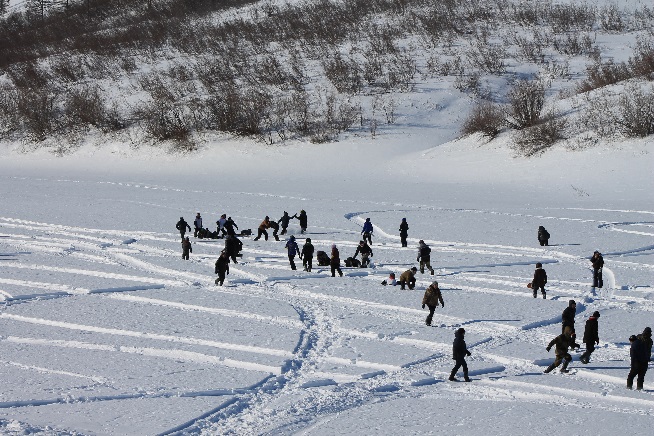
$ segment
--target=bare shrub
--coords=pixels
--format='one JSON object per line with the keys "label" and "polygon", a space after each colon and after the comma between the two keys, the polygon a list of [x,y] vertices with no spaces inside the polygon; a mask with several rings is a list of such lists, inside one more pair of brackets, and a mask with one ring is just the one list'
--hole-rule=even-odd
{"label": "bare shrub", "polygon": [[607,89],[601,89],[584,95],[585,104],[584,109],[580,115],[579,122],[583,128],[588,129],[601,137],[615,137],[618,133],[618,127],[616,122],[617,114],[615,107],[616,96],[612,95]]}
{"label": "bare shrub", "polygon": [[621,12],[615,4],[611,3],[612,4],[606,5],[599,10],[599,23],[601,28],[606,31],[613,32],[621,32],[625,30],[626,24],[623,19]]}
{"label": "bare shrub", "polygon": [[545,150],[553,145],[557,142],[565,138],[563,133],[566,126],[566,121],[552,113],[540,119],[529,127],[521,130],[516,134],[515,143],[515,148],[522,156],[532,156]]}
{"label": "bare shrub", "polygon": [[537,80],[528,81],[526,80],[519,80],[509,92],[507,96],[509,103],[509,116],[508,123],[513,127],[517,129],[521,129],[535,125],[539,120],[544,103],[545,92],[543,84]]}
{"label": "bare shrub", "polygon": [[627,87],[619,100],[619,114],[618,123],[624,135],[630,137],[644,137],[654,134],[654,86],[650,86],[646,91],[640,86],[635,84]]}
{"label": "bare shrub", "polygon": [[17,93],[15,89],[5,84],[0,91],[0,134],[4,134],[18,128],[19,124],[19,120],[17,106]]}
{"label": "bare shrub", "polygon": [[337,90],[344,93],[357,93],[361,91],[363,84],[360,70],[355,60],[351,59],[344,59],[338,52],[322,61],[322,65],[326,76]]}
{"label": "bare shrub", "polygon": [[505,117],[503,108],[499,105],[485,100],[481,100],[476,103],[464,121],[461,131],[462,135],[469,135],[478,132],[492,139],[496,137],[500,132],[505,123],[504,117]]}
{"label": "bare shrub", "polygon": [[508,57],[505,47],[499,44],[490,44],[486,41],[482,40],[476,40],[471,45],[470,49],[467,53],[468,60],[472,66],[490,74],[503,74],[506,70],[506,66],[504,60]]}
{"label": "bare shrub", "polygon": [[641,76],[652,79],[654,75],[654,39],[649,39],[639,38],[634,52],[634,56],[628,61],[629,68],[633,74],[634,77]]}
{"label": "bare shrub", "polygon": [[551,24],[554,30],[558,32],[568,32],[578,30],[592,30],[596,20],[596,11],[592,6],[585,3],[577,4],[571,3],[569,4],[560,4],[552,5],[549,11],[549,16],[547,21]]}
{"label": "bare shrub", "polygon": [[82,63],[76,57],[68,56],[64,56],[54,60],[51,67],[52,71],[59,77],[61,81],[70,82],[75,82],[84,78],[84,68]]}
{"label": "bare shrub", "polygon": [[562,54],[573,56],[588,54],[593,52],[593,42],[589,35],[584,33],[567,33],[563,36],[552,38],[552,45],[555,50]]}
{"label": "bare shrub", "polygon": [[13,65],[7,69],[7,73],[17,88],[30,89],[28,88],[37,89],[42,89],[48,86],[51,79],[50,75],[43,69],[33,62],[26,63]]}
{"label": "bare shrub", "polygon": [[28,90],[20,89],[17,94],[17,103],[16,108],[20,116],[27,135],[34,141],[43,141],[51,133],[56,130],[57,126],[56,120],[58,115],[56,106],[57,96],[48,89],[42,90]]}
{"label": "bare shrub", "polygon": [[90,86],[71,91],[64,100],[64,114],[67,120],[67,124],[71,127],[93,125],[97,127],[106,125],[107,113],[102,95],[97,87]]}
{"label": "bare shrub", "polygon": [[191,131],[190,123],[180,108],[171,107],[167,108],[161,107],[155,104],[151,105],[141,109],[141,115],[145,131],[152,137],[160,141],[171,140],[182,142],[188,142],[190,137]]}
{"label": "bare shrub", "polygon": [[617,83],[631,77],[632,75],[626,65],[622,63],[615,65],[611,59],[607,63],[596,63],[587,68],[587,78],[579,84],[578,84],[576,88],[579,93],[585,92],[605,86]]}

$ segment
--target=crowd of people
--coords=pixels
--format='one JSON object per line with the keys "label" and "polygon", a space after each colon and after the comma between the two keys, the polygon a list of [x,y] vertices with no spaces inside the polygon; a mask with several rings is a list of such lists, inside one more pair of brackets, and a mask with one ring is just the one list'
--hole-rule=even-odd
{"label": "crowd of people", "polygon": [[[237,257],[241,257],[243,245],[236,233],[238,227],[232,219],[224,214],[217,220],[215,233],[204,227],[199,211],[193,221],[195,238],[225,239],[225,246],[215,263],[216,285],[222,286],[229,272],[229,262],[237,264]],[[331,277],[342,276],[339,247],[332,243],[329,256],[325,251],[315,251],[310,238],[306,238],[301,249],[294,235],[290,235],[285,245],[291,270],[296,270],[295,257],[301,258],[304,271],[312,272],[314,252],[319,266],[330,266]],[[561,365],[560,373],[569,373],[568,366],[573,359],[568,350],[581,348],[576,342],[575,322],[576,302],[571,299],[561,316],[562,333],[549,342],[546,348],[548,352],[555,347],[555,360],[543,372],[549,373]],[[643,389],[644,378],[651,360],[652,340],[651,327],[646,327],[641,334],[629,337],[630,344],[631,368],[627,378],[627,388],[632,389],[635,378],[637,390]],[[417,271],[424,275],[426,268],[432,276],[436,273],[430,262],[431,248],[421,239],[418,243],[417,261],[420,268],[414,266],[401,273],[398,281],[393,271],[381,284],[391,286],[399,285],[402,290],[415,288]],[[299,220],[301,234],[306,233],[308,226],[307,212],[303,210],[291,217],[286,210],[277,222],[266,216],[259,226],[257,236],[252,240],[257,241],[263,236],[267,242],[269,236],[267,230],[272,228],[272,236],[279,242],[279,235],[286,235],[292,218]],[[362,237],[353,256],[347,258],[345,264],[349,267],[369,267],[373,256],[372,239],[374,228],[370,218],[366,218],[361,231]],[[465,328],[457,328],[453,345],[453,358],[455,365],[448,380],[455,381],[457,372],[462,369],[465,382],[471,381],[465,358],[471,355],[464,340]],[[591,356],[599,342],[598,320],[601,314],[597,310],[586,320],[583,340],[585,351],[578,359],[583,364],[589,364]],[[424,324],[431,326],[435,311],[439,304],[444,308],[444,300],[437,281],[433,281],[426,289],[422,301],[422,308],[430,309]],[[547,274],[541,262],[537,262],[532,281],[528,285],[536,299],[539,289],[543,298],[546,299]],[[590,259],[593,271],[593,290],[603,287],[602,270],[604,262],[601,252],[595,251]],[[176,226],[182,238],[182,258],[188,260],[193,248],[187,233],[192,227],[181,217]],[[406,218],[402,218],[399,228],[399,234],[402,247],[406,247],[409,227]],[[550,234],[543,226],[539,226],[537,238],[541,246],[549,246]],[[240,236],[248,236],[253,233],[249,230],[242,230]],[[360,254],[361,260],[356,259]]]}

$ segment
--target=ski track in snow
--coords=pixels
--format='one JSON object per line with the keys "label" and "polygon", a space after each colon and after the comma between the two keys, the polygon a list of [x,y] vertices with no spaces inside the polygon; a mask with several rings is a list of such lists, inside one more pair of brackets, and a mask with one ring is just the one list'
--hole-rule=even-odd
{"label": "ski track in snow", "polygon": [[[0,284],[12,289],[29,288],[33,293],[0,289],[0,298],[6,302],[0,312],[0,321],[86,332],[89,342],[36,337],[0,336],[0,343],[12,343],[27,347],[60,348],[128,354],[222,366],[263,373],[260,383],[242,388],[181,392],[170,389],[155,393],[69,398],[48,398],[0,403],[0,408],[34,406],[75,402],[116,401],[137,398],[167,398],[173,396],[230,396],[223,404],[161,434],[197,434],[207,431],[223,434],[270,434],[307,428],[306,416],[327,416],[375,401],[412,395],[406,387],[436,385],[448,379],[443,367],[450,367],[451,337],[442,342],[345,327],[335,314],[341,311],[417,326],[422,323],[426,312],[417,305],[411,307],[315,291],[303,286],[304,280],[332,280],[329,269],[315,266],[312,274],[290,271],[281,248],[244,247],[245,257],[231,267],[226,288],[213,287],[213,256],[194,254],[191,260],[203,268],[201,273],[159,265],[161,259],[179,258],[177,234],[82,228],[0,216],[0,226],[6,229],[12,246],[19,251],[1,254],[6,271],[37,270],[75,277],[101,278],[107,282],[120,281],[120,285],[93,289],[84,286],[0,277]],[[462,398],[473,395],[500,401],[552,402],[578,407],[594,407],[626,413],[653,414],[654,396],[650,391],[642,398],[596,391],[621,386],[624,379],[578,368],[568,376],[591,385],[588,391],[548,386],[542,377],[536,382],[518,381],[525,374],[542,373],[543,366],[530,360],[494,353],[496,348],[516,341],[542,347],[553,337],[543,329],[560,322],[560,317],[550,317],[511,325],[501,321],[471,320],[435,312],[433,324],[449,331],[465,324],[466,330],[482,338],[468,343],[473,355],[469,364],[475,384],[443,384],[443,392]],[[298,331],[298,343],[290,350],[148,332],[114,328],[11,314],[11,305],[47,299],[96,294],[121,304],[159,307],[278,326]],[[589,269],[588,258],[571,255],[553,247],[540,248],[425,239],[437,259],[439,252],[471,256],[492,256],[495,261],[438,268],[435,277],[418,275],[419,290],[437,278],[442,289],[510,297],[533,298],[523,287],[530,277],[515,277],[487,272],[471,274],[467,271],[544,263],[570,265],[583,272]],[[255,311],[191,304],[137,295],[141,292],[195,286],[212,292],[274,300],[291,306],[298,317],[262,315]],[[654,311],[652,300],[615,295],[616,273],[607,267],[603,268],[608,290],[599,296],[589,296],[587,282],[550,280],[547,297],[582,299],[578,307],[583,310],[585,302],[619,305],[638,301],[644,311]],[[186,349],[110,345],[94,339],[102,336],[135,337],[150,343],[166,342],[284,358],[282,367],[223,357]],[[425,357],[398,364],[337,356],[339,348],[354,339],[406,348],[407,354],[420,349]],[[598,229],[651,237],[652,221],[599,222],[595,220],[465,209],[447,210],[456,213],[483,213],[597,224]],[[357,270],[344,268],[344,281],[351,277],[377,284],[389,272],[385,264],[372,264],[373,268]],[[88,264],[88,268],[39,265],[24,260],[34,253],[46,256],[67,256]],[[12,362],[1,362],[24,370],[87,379],[98,385],[107,384],[106,378]],[[400,250],[399,237],[374,223],[373,250]],[[363,216],[410,209],[380,209],[343,215],[347,222],[362,226]],[[335,241],[338,246],[354,250],[358,239],[350,229],[335,230],[347,239]],[[654,251],[654,244],[604,255],[622,257]],[[628,351],[620,344],[606,344],[601,352],[622,359]],[[654,268],[649,264],[610,259],[615,267]],[[137,189],[176,190],[172,188],[125,183],[104,182]],[[292,409],[279,406],[281,399],[298,397]],[[654,214],[652,211],[609,211],[626,214]],[[314,244],[326,245],[334,239],[313,238]],[[440,210],[429,206],[413,205],[410,210]],[[212,248],[210,241],[196,240],[196,244]],[[331,389],[316,396],[315,391],[327,387]],[[416,251],[410,249],[408,268]],[[217,254],[223,241],[215,243]],[[408,238],[415,247],[417,238]],[[269,194],[241,193],[253,196]],[[418,300],[421,294],[411,294]]]}

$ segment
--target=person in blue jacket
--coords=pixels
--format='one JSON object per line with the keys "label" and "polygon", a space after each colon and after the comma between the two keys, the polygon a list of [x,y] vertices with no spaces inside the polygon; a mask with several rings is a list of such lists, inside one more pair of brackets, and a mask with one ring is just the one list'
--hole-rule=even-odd
{"label": "person in blue jacket", "polygon": [[363,236],[363,240],[365,241],[367,240],[369,245],[372,245],[372,241],[371,238],[373,231],[373,226],[370,220],[370,218],[366,218],[366,221],[364,222],[363,227],[361,233]]}
{"label": "person in blue jacket", "polygon": [[298,246],[293,235],[291,235],[285,246],[287,250],[290,264],[292,270],[296,270],[296,266],[294,262],[294,258],[299,252],[300,251]]}

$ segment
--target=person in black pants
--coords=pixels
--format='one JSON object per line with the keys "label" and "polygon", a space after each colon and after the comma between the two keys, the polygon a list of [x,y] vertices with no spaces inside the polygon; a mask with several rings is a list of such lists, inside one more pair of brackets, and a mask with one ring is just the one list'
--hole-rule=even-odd
{"label": "person in black pants", "polygon": [[466,356],[470,356],[471,354],[467,349],[464,338],[465,332],[464,328],[459,328],[455,333],[455,338],[453,342],[453,358],[455,361],[455,367],[453,368],[449,378],[450,381],[457,381],[455,376],[460,367],[463,369],[464,379],[467,383],[472,380],[468,377],[468,368],[465,359]]}

